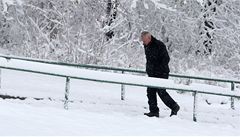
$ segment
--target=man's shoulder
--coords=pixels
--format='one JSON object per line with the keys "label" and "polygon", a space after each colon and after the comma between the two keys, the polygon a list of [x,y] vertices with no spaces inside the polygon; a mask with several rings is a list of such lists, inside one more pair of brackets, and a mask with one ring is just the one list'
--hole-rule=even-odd
{"label": "man's shoulder", "polygon": [[165,45],[161,40],[155,39],[155,45],[160,48],[164,48],[165,46]]}

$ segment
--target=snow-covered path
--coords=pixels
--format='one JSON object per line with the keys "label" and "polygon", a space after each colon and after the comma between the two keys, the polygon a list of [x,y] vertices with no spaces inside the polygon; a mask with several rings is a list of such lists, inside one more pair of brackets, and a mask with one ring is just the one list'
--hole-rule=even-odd
{"label": "snow-covered path", "polygon": [[[3,69],[2,88],[0,92],[4,94],[33,97],[53,98],[56,101],[51,101],[47,99],[39,101],[28,99],[24,101],[16,100],[4,100],[0,99],[0,135],[240,135],[240,116],[239,112],[240,108],[239,101],[236,102],[237,108],[235,111],[230,109],[230,104],[221,105],[217,104],[207,105],[203,99],[205,95],[200,98],[198,114],[198,123],[192,122],[192,111],[193,97],[189,94],[183,95],[170,91],[169,92],[182,108],[177,117],[169,117],[170,111],[159,99],[160,113],[160,118],[148,118],[142,115],[147,111],[147,101],[145,88],[126,86],[126,101],[120,101],[120,85],[115,85],[84,81],[80,80],[72,80],[70,88],[70,99],[75,101],[69,104],[70,110],[64,110],[62,101],[64,94],[65,79],[61,78],[13,71]],[[210,96],[218,100],[230,99],[217,96]]]}
{"label": "snow-covered path", "polygon": [[[104,109],[101,111],[92,111],[93,107],[91,105],[88,111],[86,107],[75,109],[70,109],[69,111],[56,107],[52,107],[46,106],[52,103],[50,102],[45,102],[37,103],[38,105],[32,103],[28,104],[29,101],[23,102],[18,102],[1,101],[0,105],[1,113],[1,123],[0,127],[1,135],[239,135],[239,129],[234,128],[230,125],[225,125],[210,123],[211,124],[203,123],[196,123],[176,117],[171,118],[167,117],[163,118],[147,118],[141,115],[132,115],[125,114],[127,110],[121,110],[125,112],[105,112]],[[117,107],[113,105],[111,106],[107,106],[111,109],[110,107]],[[98,105],[97,107],[104,106],[105,105]],[[87,105],[86,103],[81,105]]]}

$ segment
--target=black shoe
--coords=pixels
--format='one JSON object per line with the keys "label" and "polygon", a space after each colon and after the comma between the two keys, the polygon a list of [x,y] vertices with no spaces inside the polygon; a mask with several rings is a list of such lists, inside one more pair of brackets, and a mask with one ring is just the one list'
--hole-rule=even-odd
{"label": "black shoe", "polygon": [[180,109],[180,106],[177,104],[175,104],[171,112],[170,117],[174,115],[178,115],[177,114]]}
{"label": "black shoe", "polygon": [[159,112],[154,112],[156,113],[150,112],[149,113],[145,113],[143,114],[149,117],[159,117]]}

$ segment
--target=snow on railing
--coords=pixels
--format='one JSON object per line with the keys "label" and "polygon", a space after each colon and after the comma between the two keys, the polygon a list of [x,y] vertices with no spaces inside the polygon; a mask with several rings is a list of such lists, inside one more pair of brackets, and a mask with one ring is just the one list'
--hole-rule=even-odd
{"label": "snow on railing", "polygon": [[[0,57],[6,58],[8,60],[14,59],[28,61],[37,62],[42,63],[59,65],[73,67],[83,68],[101,70],[107,70],[115,72],[115,71],[120,72],[123,74],[126,72],[131,73],[135,73],[144,74],[146,73],[145,70],[134,69],[124,68],[118,68],[106,66],[93,65],[79,64],[67,63],[55,61],[39,59],[22,57],[15,56],[9,55],[0,54]],[[231,86],[231,91],[235,91],[235,84],[240,84],[240,80],[228,79],[213,78],[208,77],[192,76],[187,75],[177,74],[170,73],[169,75],[170,77],[181,78],[191,79],[200,80],[210,81],[219,82],[229,83]],[[125,85],[123,84],[121,84],[121,100],[124,100],[125,98]],[[231,97],[231,104],[230,104],[232,109],[235,109],[234,104],[234,99],[235,98]],[[1,82],[1,78],[0,76],[0,80]],[[1,88],[1,84],[0,82],[0,86]]]}
{"label": "snow on railing", "polygon": [[175,90],[187,92],[193,92],[194,94],[193,121],[197,121],[196,117],[197,111],[197,96],[199,93],[206,94],[225,96],[231,97],[240,98],[240,94],[236,92],[230,91],[225,91],[223,90],[212,92],[208,90],[201,87],[193,86],[189,85],[177,84],[172,80],[155,78],[133,75],[121,74],[117,73],[105,72],[90,70],[82,69],[71,67],[42,63],[26,61],[13,59],[10,61],[4,58],[0,58],[0,68],[26,72],[35,73],[54,76],[62,77],[66,77],[65,97],[64,108],[68,109],[69,94],[70,88],[70,79],[76,79],[92,81],[108,83],[117,84],[122,84],[126,85],[146,87],[161,88],[165,88],[171,90]]}

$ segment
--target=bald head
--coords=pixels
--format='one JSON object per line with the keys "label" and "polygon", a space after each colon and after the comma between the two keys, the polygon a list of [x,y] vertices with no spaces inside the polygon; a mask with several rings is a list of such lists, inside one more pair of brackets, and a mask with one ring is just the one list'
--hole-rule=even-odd
{"label": "bald head", "polygon": [[147,46],[151,41],[151,36],[152,36],[149,32],[145,31],[144,30],[141,34],[141,41],[143,41],[143,45]]}

